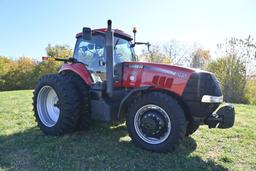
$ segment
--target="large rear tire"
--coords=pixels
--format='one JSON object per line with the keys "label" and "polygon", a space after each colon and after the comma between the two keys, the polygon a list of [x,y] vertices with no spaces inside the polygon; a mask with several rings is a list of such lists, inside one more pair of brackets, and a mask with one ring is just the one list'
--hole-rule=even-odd
{"label": "large rear tire", "polygon": [[39,127],[45,134],[50,135],[62,135],[66,133],[69,133],[74,131],[77,125],[79,117],[79,112],[81,108],[79,100],[79,96],[72,83],[68,82],[59,75],[55,74],[49,74],[51,75],[46,75],[40,78],[37,83],[35,87],[33,99],[33,108],[35,117]]}
{"label": "large rear tire", "polygon": [[186,131],[186,120],[184,112],[177,101],[169,95],[159,92],[152,92],[138,97],[129,105],[126,117],[127,118],[126,123],[129,134],[135,144],[140,147],[151,151],[160,152],[166,152],[174,150],[180,143],[184,139]]}
{"label": "large rear tire", "polygon": [[78,130],[87,130],[89,127],[91,119],[91,112],[90,99],[89,86],[82,80],[80,76],[72,72],[64,72],[60,75],[63,76],[65,80],[71,83],[75,86],[75,89],[79,92],[79,96],[80,100],[81,109],[79,113],[79,119],[77,127]]}

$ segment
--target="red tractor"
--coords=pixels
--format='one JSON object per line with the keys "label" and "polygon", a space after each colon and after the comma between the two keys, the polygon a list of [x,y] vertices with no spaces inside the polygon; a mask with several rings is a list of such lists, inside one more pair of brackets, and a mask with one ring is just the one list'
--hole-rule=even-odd
{"label": "red tractor", "polygon": [[135,144],[145,149],[158,152],[164,152],[174,150],[186,136],[190,135],[196,131],[200,125],[206,124],[211,128],[229,128],[233,126],[234,122],[234,107],[228,104],[220,106],[223,101],[222,93],[218,82],[214,74],[204,71],[171,65],[141,62],[137,62],[133,47],[138,44],[145,44],[149,46],[149,43],[137,42],[133,41],[132,37],[120,30],[112,29],[112,24],[110,19],[107,28],[91,30],[90,28],[83,28],[83,32],[76,35],[77,40],[74,51],[73,57],[68,59],[48,58],[48,60],[61,60],[65,62],[58,74],[46,75],[40,78],[35,87],[33,102],[35,115],[38,125],[43,132],[48,135],[61,135],[72,132],[78,129],[87,129],[91,120],[98,120],[107,122],[120,119],[125,116],[127,129],[130,136]]}

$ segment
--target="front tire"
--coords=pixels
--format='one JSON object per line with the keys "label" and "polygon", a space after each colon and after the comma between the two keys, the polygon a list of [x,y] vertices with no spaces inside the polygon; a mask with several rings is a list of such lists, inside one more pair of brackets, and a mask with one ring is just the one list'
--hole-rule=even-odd
{"label": "front tire", "polygon": [[198,125],[200,124],[190,123],[187,125],[186,136],[189,136],[196,132],[200,125]]}
{"label": "front tire", "polygon": [[177,101],[169,95],[159,92],[152,92],[141,96],[136,98],[133,102],[128,108],[127,117],[126,123],[129,134],[133,142],[138,146],[147,150],[158,152],[164,152],[173,151],[180,143],[184,139],[186,131],[186,120],[184,112]]}
{"label": "front tire", "polygon": [[60,75],[56,74],[49,74],[51,75],[46,75],[40,78],[37,83],[35,89],[33,99],[33,108],[35,117],[39,127],[45,134],[50,135],[62,135],[66,133],[69,133],[74,131],[77,125],[79,117],[79,112],[81,107],[80,105],[78,92],[77,92],[72,84],[64,80]]}

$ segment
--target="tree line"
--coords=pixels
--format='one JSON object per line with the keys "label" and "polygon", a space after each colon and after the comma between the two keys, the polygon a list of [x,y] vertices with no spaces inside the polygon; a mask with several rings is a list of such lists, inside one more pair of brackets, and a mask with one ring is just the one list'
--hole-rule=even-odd
{"label": "tree line", "polygon": [[[222,43],[217,45],[217,50],[214,55],[208,50],[204,49],[197,45],[189,46],[175,40],[162,44],[163,45],[154,44],[150,47],[150,51],[147,50],[143,50],[141,55],[138,57],[140,61],[156,62],[161,63],[168,63],[201,69],[203,69],[214,73],[220,82],[225,101],[237,103],[249,103],[256,104],[256,44],[254,40],[250,35],[246,39],[231,38]],[[54,61],[37,61],[32,58],[26,57],[21,57],[15,60],[0,55],[0,91],[28,89],[33,89],[36,82],[42,75],[53,73],[57,73],[62,63]],[[48,45],[46,48],[46,55],[52,57],[61,57],[63,58],[72,56],[73,49],[66,45]]]}
{"label": "tree line", "polygon": [[[41,76],[46,74],[57,73],[62,63],[61,62],[53,61],[40,61],[40,62],[32,58],[28,57],[21,57],[16,60],[3,56],[0,56],[0,91],[13,90],[33,89],[36,82]],[[66,45],[56,45],[54,46],[48,45],[46,49],[47,56],[54,57],[63,57],[63,58],[72,56],[73,49]]]}

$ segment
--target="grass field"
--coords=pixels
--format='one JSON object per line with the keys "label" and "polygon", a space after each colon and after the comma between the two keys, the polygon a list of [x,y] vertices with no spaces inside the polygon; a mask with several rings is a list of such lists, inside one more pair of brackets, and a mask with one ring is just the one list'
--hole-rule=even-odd
{"label": "grass field", "polygon": [[205,126],[200,127],[198,131],[190,137],[186,138],[184,142],[175,152],[166,154],[161,154],[149,152],[135,147],[128,136],[124,123],[114,123],[110,124],[94,123],[88,132],[77,132],[72,134],[59,137],[53,137],[44,135],[36,126],[33,115],[31,103],[32,91],[22,91],[0,92],[0,170],[256,170],[256,106],[242,105],[235,105],[236,109],[236,119],[235,126],[231,129],[224,130],[218,129],[209,129]]}

